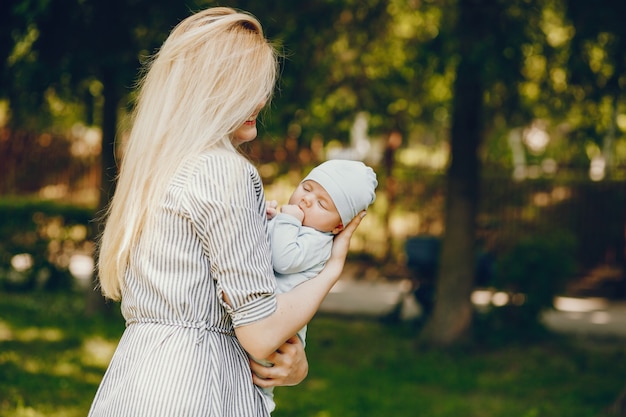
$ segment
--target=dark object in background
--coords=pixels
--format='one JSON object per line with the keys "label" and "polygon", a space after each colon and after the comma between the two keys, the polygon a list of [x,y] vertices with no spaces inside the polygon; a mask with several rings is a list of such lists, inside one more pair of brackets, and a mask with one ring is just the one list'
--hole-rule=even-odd
{"label": "dark object in background", "polygon": [[[441,240],[435,236],[425,235],[419,235],[407,239],[405,243],[405,251],[408,269],[412,272],[412,279],[414,287],[413,291],[416,299],[421,305],[423,312],[423,317],[427,316],[431,313],[434,306],[435,290],[435,284],[437,276],[441,244]],[[494,271],[495,255],[487,251],[481,251],[476,258],[476,268],[474,276],[476,286],[481,287],[486,287],[492,285]]]}
{"label": "dark object in background", "polygon": [[440,248],[441,244],[439,239],[433,236],[424,235],[410,238],[405,242],[405,251],[407,258],[407,266],[413,274],[414,296],[422,308],[422,317],[426,317],[430,315],[434,305],[435,281],[437,276]]}

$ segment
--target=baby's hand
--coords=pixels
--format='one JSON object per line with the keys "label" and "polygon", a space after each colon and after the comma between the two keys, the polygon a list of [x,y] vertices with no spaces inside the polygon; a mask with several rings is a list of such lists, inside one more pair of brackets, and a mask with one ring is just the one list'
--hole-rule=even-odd
{"label": "baby's hand", "polygon": [[270,220],[276,216],[277,214],[277,209],[278,203],[276,200],[266,201],[266,211],[267,219]]}
{"label": "baby's hand", "polygon": [[297,219],[301,222],[303,221],[304,217],[304,212],[296,205],[283,205],[281,208],[281,213],[283,213],[291,216],[296,218]]}

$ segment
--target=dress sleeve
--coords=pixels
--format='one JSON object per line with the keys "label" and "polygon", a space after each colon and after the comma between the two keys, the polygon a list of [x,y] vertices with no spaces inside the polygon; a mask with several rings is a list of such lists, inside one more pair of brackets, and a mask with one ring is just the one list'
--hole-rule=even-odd
{"label": "dress sleeve", "polygon": [[[240,157],[234,156],[207,157],[205,163],[201,164],[190,178],[187,188],[186,201],[192,222],[201,241],[207,260],[210,265],[211,277],[215,280],[218,299],[231,317],[234,327],[252,323],[270,315],[276,310],[275,283],[271,262],[262,183],[256,169]],[[224,301],[224,293],[228,295],[231,305]]]}

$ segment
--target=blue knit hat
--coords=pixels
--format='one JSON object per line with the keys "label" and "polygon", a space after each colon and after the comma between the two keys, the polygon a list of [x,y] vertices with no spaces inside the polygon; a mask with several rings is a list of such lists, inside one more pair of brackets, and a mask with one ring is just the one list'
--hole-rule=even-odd
{"label": "blue knit hat", "polygon": [[375,189],[378,184],[376,175],[372,168],[359,161],[337,159],[327,161],[314,168],[302,181],[312,180],[321,185],[329,194],[338,210],[343,226],[347,225],[358,213],[368,208],[375,200]]}

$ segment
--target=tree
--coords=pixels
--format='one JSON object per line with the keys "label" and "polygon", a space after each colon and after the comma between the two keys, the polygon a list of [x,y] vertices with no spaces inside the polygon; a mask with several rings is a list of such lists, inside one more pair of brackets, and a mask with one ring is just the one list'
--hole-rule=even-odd
{"label": "tree", "polygon": [[[100,196],[97,213],[101,215],[113,193],[117,171],[117,163],[115,153],[120,111],[130,98],[140,65],[141,56],[148,56],[158,47],[174,24],[189,12],[183,2],[169,2],[109,0],[36,2],[15,0],[11,3],[11,25],[1,35],[0,50],[8,63],[1,93],[9,98],[12,126],[22,128],[30,126],[36,129],[52,121],[41,116],[50,114],[48,99],[56,96],[62,103],[80,103],[85,123],[99,125],[102,131],[101,164],[102,168]],[[99,228],[98,223],[92,233],[95,240]],[[100,301],[99,296],[92,301]]]}
{"label": "tree", "polygon": [[445,232],[440,255],[433,314],[428,319],[420,335],[420,342],[436,346],[450,346],[467,340],[472,332],[473,308],[470,298],[474,284],[476,227],[476,217],[480,195],[479,189],[481,169],[480,147],[488,130],[492,129],[496,115],[510,122],[524,118],[523,108],[519,108],[517,85],[520,81],[521,55],[521,46],[525,40],[523,20],[529,18],[532,12],[529,2],[507,2],[483,0],[459,0],[454,10],[456,14],[453,18],[455,25],[449,41],[454,45],[453,59],[458,60],[453,90],[450,142],[450,160],[446,176]]}
{"label": "tree", "polygon": [[478,199],[478,187],[479,165],[478,150],[482,133],[482,117],[484,86],[482,69],[485,57],[481,49],[488,34],[485,29],[490,21],[483,0],[460,0],[458,7],[457,36],[460,56],[454,88],[455,93],[453,101],[451,139],[451,161],[448,169],[445,218],[446,230],[442,245],[441,259],[436,289],[436,301],[433,313],[422,332],[421,338],[435,345],[446,345],[456,342],[465,336],[471,325],[472,309],[470,294],[473,282],[475,216]]}

